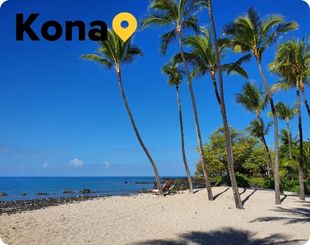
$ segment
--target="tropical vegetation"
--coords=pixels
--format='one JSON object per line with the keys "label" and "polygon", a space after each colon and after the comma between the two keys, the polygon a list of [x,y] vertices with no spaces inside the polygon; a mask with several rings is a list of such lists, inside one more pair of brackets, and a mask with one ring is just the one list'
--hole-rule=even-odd
{"label": "tropical vegetation", "polygon": [[[168,57],[169,63],[157,68],[165,75],[169,86],[175,89],[178,118],[176,125],[180,133],[180,151],[186,176],[188,189],[194,194],[194,178],[203,179],[210,201],[214,200],[212,186],[222,184],[231,185],[236,208],[243,209],[238,187],[271,188],[275,193],[275,203],[280,206],[282,191],[298,192],[301,200],[305,200],[305,193],[310,194],[310,142],[304,139],[305,127],[309,127],[310,110],[306,93],[307,87],[310,83],[310,45],[306,36],[300,39],[292,37],[281,43],[282,37],[288,35],[293,36],[293,31],[299,27],[295,21],[285,21],[284,17],[276,15],[261,17],[255,9],[251,8],[244,14],[222,27],[217,26],[214,19],[215,14],[211,0],[151,0],[148,11],[141,21],[142,30],[151,26],[158,27],[162,32],[160,39],[160,53]],[[113,31],[109,30],[108,40],[99,42],[97,53],[81,56],[85,59],[93,61],[109,69],[114,68],[123,101],[137,139],[152,166],[160,194],[163,194],[157,166],[144,142],[138,129],[126,96],[123,81],[122,66],[134,62],[137,56],[142,56],[142,51],[133,44],[133,37],[124,43]],[[203,139],[202,127],[198,111],[197,95],[193,82],[200,80],[210,82],[217,102],[222,123],[208,138]],[[187,101],[181,99],[180,92],[184,80],[189,92],[197,140],[197,149],[200,159],[196,167],[195,178],[191,174],[186,152],[186,127],[182,107]],[[225,89],[225,79],[232,75],[243,86],[239,93],[231,96],[235,96],[235,101],[250,113],[249,124],[242,130],[235,129],[229,123],[229,115],[225,95],[230,92]],[[271,47],[278,48],[273,61],[267,66],[265,56],[272,54]],[[208,26],[202,26],[199,19],[205,10],[209,15]],[[292,100],[288,97],[281,101],[281,94],[292,89],[296,95]],[[253,69],[258,69],[259,77],[252,77]],[[168,50],[171,46],[175,53],[171,56]],[[205,97],[209,96],[210,91],[205,91]],[[303,116],[303,111],[307,111],[307,116]],[[217,115],[208,115],[210,119]],[[271,130],[274,136],[268,135]]]}

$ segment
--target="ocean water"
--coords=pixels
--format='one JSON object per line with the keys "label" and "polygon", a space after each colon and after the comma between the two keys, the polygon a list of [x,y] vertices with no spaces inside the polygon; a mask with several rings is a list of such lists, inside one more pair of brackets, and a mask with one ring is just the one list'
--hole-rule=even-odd
{"label": "ocean water", "polygon": [[[85,189],[89,189],[96,192],[94,195],[124,195],[134,193],[144,189],[148,190],[152,188],[156,178],[150,177],[0,177],[0,191],[9,195],[6,197],[0,197],[0,201],[19,200],[26,200],[38,198],[57,197],[64,197],[77,196],[80,190]],[[71,195],[66,195],[62,193],[66,190],[72,190],[77,194]],[[48,196],[39,196],[38,193],[48,193]]]}

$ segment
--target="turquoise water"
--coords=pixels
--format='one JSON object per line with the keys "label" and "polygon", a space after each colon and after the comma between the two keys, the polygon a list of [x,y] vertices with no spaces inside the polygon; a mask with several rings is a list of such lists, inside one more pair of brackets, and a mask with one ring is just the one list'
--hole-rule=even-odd
{"label": "turquoise water", "polygon": [[[17,200],[24,200],[38,198],[70,196],[75,196],[77,195],[65,195],[62,193],[66,190],[71,190],[77,193],[83,189],[89,189],[95,191],[97,195],[124,195],[138,192],[139,190],[152,188],[156,178],[150,177],[0,177],[0,191],[9,195],[6,197],[0,197],[0,201]],[[41,193],[48,193],[48,196],[40,196],[36,194]],[[26,196],[22,195],[26,192]]]}

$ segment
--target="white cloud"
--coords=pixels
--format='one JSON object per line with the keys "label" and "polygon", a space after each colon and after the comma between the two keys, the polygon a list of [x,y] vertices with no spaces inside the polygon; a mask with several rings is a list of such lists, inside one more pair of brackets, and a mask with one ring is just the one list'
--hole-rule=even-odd
{"label": "white cloud", "polygon": [[82,168],[84,164],[84,161],[77,158],[74,159],[69,161],[69,166],[73,167]]}
{"label": "white cloud", "polygon": [[111,166],[111,163],[108,161],[104,161],[104,168],[107,169]]}
{"label": "white cloud", "polygon": [[46,161],[42,166],[43,168],[47,168],[49,165]]}

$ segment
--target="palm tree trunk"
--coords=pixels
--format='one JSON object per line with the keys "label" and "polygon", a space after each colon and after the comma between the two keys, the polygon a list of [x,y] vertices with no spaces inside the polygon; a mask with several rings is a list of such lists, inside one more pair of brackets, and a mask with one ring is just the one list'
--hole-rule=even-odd
{"label": "palm tree trunk", "polygon": [[267,144],[266,140],[264,136],[262,136],[262,141],[266,151],[269,163],[267,167],[267,172],[268,178],[272,177],[270,175],[270,166],[272,166],[272,160],[269,148]]}
{"label": "palm tree trunk", "polygon": [[181,141],[182,153],[183,161],[185,169],[187,176],[190,192],[193,193],[193,188],[191,176],[189,168],[187,162],[185,146],[184,133],[183,121],[182,110],[181,101],[179,92],[179,88],[180,87],[176,86],[176,91],[177,101],[179,116],[180,127]]}
{"label": "palm tree trunk", "polygon": [[231,138],[228,121],[225,102],[224,89],[222,73],[220,58],[216,32],[214,20],[213,16],[212,5],[211,0],[207,0],[208,5],[209,15],[213,37],[214,44],[215,50],[215,56],[218,72],[219,81],[220,95],[220,101],[221,101],[220,105],[222,117],[224,128],[225,139],[228,165],[228,169],[232,186],[236,209],[243,209],[243,204],[242,204],[235,175],[234,164],[234,160],[232,148]]}
{"label": "palm tree trunk", "polygon": [[308,113],[309,118],[310,116],[310,109],[307,98],[305,94],[305,92],[303,88],[302,90],[301,90],[304,102]]}
{"label": "palm tree trunk", "polygon": [[286,124],[288,135],[289,136],[288,139],[289,143],[288,141],[289,158],[292,160],[293,159],[292,154],[292,148],[291,150],[292,146],[291,132],[290,128],[289,119],[286,119]]}
{"label": "palm tree trunk", "polygon": [[218,104],[220,107],[221,109],[221,102],[222,104],[218,89],[216,79],[215,73],[211,73],[211,78],[214,89],[214,90]]}
{"label": "palm tree trunk", "polygon": [[182,57],[182,60],[184,64],[184,68],[187,75],[187,82],[190,92],[193,110],[196,129],[197,138],[198,142],[198,147],[201,159],[203,172],[205,180],[207,192],[208,192],[208,198],[210,201],[214,200],[212,191],[209,179],[209,176],[207,166],[207,162],[204,154],[202,140],[200,127],[198,114],[196,101],[191,79],[190,73],[189,71],[187,62],[184,55],[183,46],[183,44],[180,27],[177,31],[178,35],[178,39],[180,48],[180,52]]}
{"label": "palm tree trunk", "polygon": [[279,205],[281,204],[280,193],[280,187],[279,166],[279,137],[278,120],[276,110],[273,99],[271,93],[270,88],[268,84],[263,70],[262,67],[260,59],[256,57],[260,74],[261,74],[262,80],[266,90],[270,103],[273,116],[274,128],[274,150],[275,154],[274,169],[275,189],[275,202],[278,206]]}
{"label": "palm tree trunk", "polygon": [[301,104],[300,91],[297,84],[296,90],[297,98],[298,110],[297,108],[298,119],[299,137],[299,151],[300,149],[299,165],[298,169],[299,175],[299,180],[300,192],[299,194],[300,200],[305,200],[304,180],[303,163],[304,159],[303,144],[303,136],[302,123],[301,108]]}
{"label": "palm tree trunk", "polygon": [[[269,148],[266,141],[264,133],[263,132],[261,139],[261,140],[263,144],[264,145],[268,160],[267,173],[269,179],[270,177],[270,166],[272,166],[272,160]],[[261,115],[259,111],[257,111],[256,114],[256,119],[260,127],[262,128],[262,122]]]}
{"label": "palm tree trunk", "polygon": [[130,108],[128,103],[126,95],[124,89],[122,81],[122,79],[120,67],[117,67],[116,70],[117,75],[118,79],[118,82],[122,98],[124,103],[131,122],[133,128],[137,138],[142,148],[151,164],[152,167],[155,175],[158,188],[160,195],[163,195],[163,192],[162,187],[160,181],[160,177],[155,163],[148,150],[143,141],[137,128]]}

